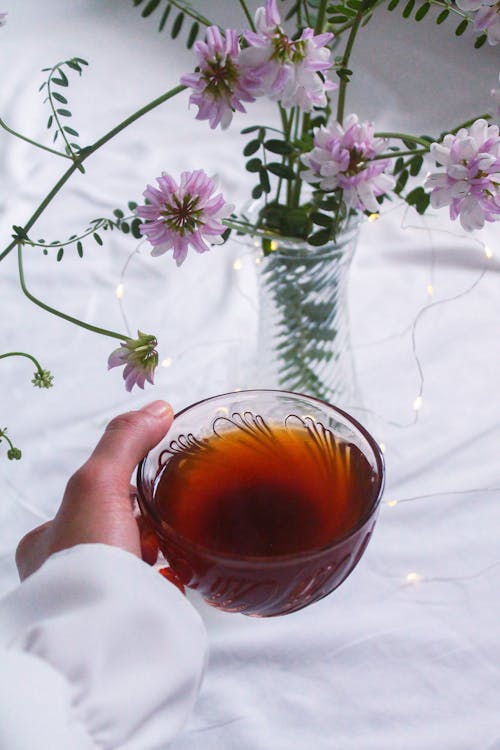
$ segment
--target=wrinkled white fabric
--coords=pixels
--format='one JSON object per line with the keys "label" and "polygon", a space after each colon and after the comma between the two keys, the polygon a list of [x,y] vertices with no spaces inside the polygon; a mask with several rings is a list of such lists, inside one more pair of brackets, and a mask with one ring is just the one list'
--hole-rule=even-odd
{"label": "wrinkled white fabric", "polygon": [[[338,590],[318,604],[287,617],[263,621],[217,612],[187,593],[204,620],[210,639],[210,662],[195,709],[171,747],[180,750],[500,750],[500,602],[499,589],[500,468],[499,223],[469,237],[440,210],[420,217],[395,201],[385,202],[381,219],[363,225],[349,280],[351,338],[363,408],[353,412],[386,447],[386,501],[429,495],[426,499],[382,505],[374,535],[358,568]],[[147,245],[115,232],[103,235],[103,248],[87,240],[83,260],[69,247],[60,263],[36,250],[24,252],[28,287],[46,302],[90,322],[126,332],[122,309],[132,336],[138,329],[158,335],[160,360],[154,386],[127,395],[118,369],[106,373],[106,360],[116,343],[75,328],[33,306],[20,292],[14,253],[0,264],[0,349],[30,351],[55,373],[54,389],[44,392],[32,388],[30,363],[12,359],[0,363],[0,421],[24,453],[17,464],[0,457],[0,588],[3,593],[17,581],[12,553],[22,533],[55,513],[70,475],[88,456],[110,417],[159,397],[170,399],[176,411],[201,398],[258,383],[252,370],[258,320],[254,254],[233,241],[202,255],[191,254],[179,269],[168,254],[151,259]],[[71,78],[67,96],[82,146],[94,141],[134,111],[178,83],[181,74],[193,71],[195,56],[184,45],[190,26],[187,19],[177,40],[169,38],[177,14],[173,8],[163,32],[157,30],[165,2],[147,19],[129,0],[3,0],[9,21],[0,31],[0,114],[10,126],[51,145],[45,125],[49,110],[36,90],[44,78],[39,69],[77,54],[90,61],[88,70]],[[391,14],[382,4],[358,36],[349,65],[354,71],[345,109],[375,123],[376,130],[435,135],[489,108],[489,90],[498,85],[498,46],[474,50],[472,33],[456,38],[452,18],[437,27],[430,11],[422,23],[400,17],[403,4]],[[257,180],[245,167],[244,146],[253,136],[239,133],[249,125],[281,125],[272,105],[256,101],[223,132],[196,120],[185,92],[138,121],[86,162],[86,175],[75,174],[36,224],[35,238],[63,239],[85,228],[87,221],[139,200],[146,185],[165,170],[178,179],[183,170],[201,169],[218,176],[225,199],[241,206]],[[68,164],[0,131],[0,227],[5,247],[13,225],[25,222]],[[232,0],[192,0],[192,5],[227,28],[243,25],[240,3]],[[456,297],[421,314],[414,341],[424,375],[423,404],[415,423],[412,405],[419,390],[419,372],[412,350],[411,325],[425,304]],[[494,256],[488,262],[482,245],[487,244]],[[118,283],[124,283],[122,300],[115,296]],[[252,12],[265,1],[248,0]]]}
{"label": "wrinkled white fabric", "polygon": [[93,544],[80,546],[52,555],[42,567],[0,601],[0,749],[5,750],[31,750],[35,747],[56,750],[163,750],[177,734],[191,711],[199,689],[206,658],[206,632],[198,614],[177,588],[131,554],[110,546]]}

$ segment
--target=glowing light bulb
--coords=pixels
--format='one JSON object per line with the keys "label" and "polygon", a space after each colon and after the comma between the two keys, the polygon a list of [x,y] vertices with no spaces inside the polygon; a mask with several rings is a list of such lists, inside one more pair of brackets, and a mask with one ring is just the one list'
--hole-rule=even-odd
{"label": "glowing light bulb", "polygon": [[384,442],[380,442],[379,445],[380,449],[382,453],[385,453],[386,449],[386,446]]}
{"label": "glowing light bulb", "polygon": [[369,222],[373,222],[379,219],[380,218],[380,214],[378,213],[371,213],[370,215],[369,213],[368,220]]}
{"label": "glowing light bulb", "polygon": [[272,251],[276,251],[278,248],[278,242],[275,240],[271,240],[270,245],[270,250]]}
{"label": "glowing light bulb", "polygon": [[122,299],[123,298],[124,290],[124,284],[120,282],[116,288],[116,296],[118,299]]}
{"label": "glowing light bulb", "polygon": [[486,258],[490,259],[493,257],[493,253],[491,249],[486,245],[484,247],[484,251]]}
{"label": "glowing light bulb", "polygon": [[236,259],[233,264],[233,268],[236,272],[237,271],[241,270],[243,264],[241,260],[242,259]]}
{"label": "glowing light bulb", "polygon": [[423,402],[423,397],[420,395],[415,398],[415,399],[413,403],[413,408],[416,412],[420,410],[422,406]]}
{"label": "glowing light bulb", "polygon": [[258,256],[260,257],[255,258],[255,262],[257,265],[261,263],[262,261],[262,257]]}
{"label": "glowing light bulb", "polygon": [[412,584],[416,584],[422,581],[423,580],[423,576],[416,572],[411,572],[407,574],[406,578],[406,582]]}
{"label": "glowing light bulb", "polygon": [[390,507],[394,507],[398,504],[398,500],[396,499],[392,499],[394,500],[390,500],[386,501],[386,504]]}
{"label": "glowing light bulb", "polygon": [[161,361],[161,366],[165,368],[171,367],[173,359],[169,357],[166,358]]}
{"label": "glowing light bulb", "polygon": [[434,288],[432,284],[429,283],[427,286],[427,292],[429,296],[433,296],[434,292]]}

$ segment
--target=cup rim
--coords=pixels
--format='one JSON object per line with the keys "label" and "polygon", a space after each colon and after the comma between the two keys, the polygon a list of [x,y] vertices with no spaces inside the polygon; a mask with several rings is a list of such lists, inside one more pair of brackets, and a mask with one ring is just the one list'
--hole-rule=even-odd
{"label": "cup rim", "polygon": [[143,469],[149,453],[140,460],[137,469],[137,497],[140,509],[160,527],[167,527],[172,537],[201,555],[226,562],[230,561],[236,567],[262,563],[294,563],[301,560],[308,560],[340,546],[362,529],[365,525],[377,512],[380,505],[385,485],[385,460],[379,444],[362,424],[346,411],[323,400],[308,394],[279,389],[256,388],[231,391],[201,399],[185,407],[174,415],[174,420],[199,405],[225,397],[249,394],[280,394],[301,397],[327,407],[343,417],[363,435],[372,450],[376,461],[378,485],[375,491],[374,499],[368,510],[349,531],[333,541],[314,548],[296,552],[274,555],[237,555],[216,550],[193,541],[176,530],[159,516],[145,497],[143,479]]}

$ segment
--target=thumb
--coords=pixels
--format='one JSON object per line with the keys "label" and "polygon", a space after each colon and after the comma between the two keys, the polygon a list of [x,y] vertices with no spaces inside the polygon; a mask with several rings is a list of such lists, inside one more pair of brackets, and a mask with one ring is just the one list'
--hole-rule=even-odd
{"label": "thumb", "polygon": [[166,401],[154,401],[141,409],[123,414],[116,417],[110,422],[91,456],[89,461],[102,467],[103,474],[112,473],[117,479],[121,479],[128,484],[130,476],[138,463],[166,434],[173,421],[173,412],[171,407]]}

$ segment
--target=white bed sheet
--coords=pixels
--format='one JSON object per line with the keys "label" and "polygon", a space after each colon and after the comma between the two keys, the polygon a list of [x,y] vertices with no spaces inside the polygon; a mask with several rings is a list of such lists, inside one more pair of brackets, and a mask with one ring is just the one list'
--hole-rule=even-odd
{"label": "white bed sheet", "polygon": [[[194,713],[174,750],[291,750],[500,750],[500,606],[499,571],[500,474],[499,242],[498,224],[469,238],[442,213],[422,219],[396,205],[377,222],[364,225],[350,280],[352,339],[362,397],[354,408],[386,449],[387,488],[376,532],[361,564],[340,590],[314,606],[287,617],[261,621],[217,612],[191,596],[209,630],[211,654],[208,672]],[[133,253],[124,278],[123,310],[132,332],[138,328],[158,334],[161,359],[172,358],[171,367],[159,368],[155,388],[126,395],[118,370],[106,374],[106,359],[114,344],[38,311],[19,291],[14,253],[0,265],[0,350],[29,350],[56,375],[52,391],[32,389],[30,363],[13,359],[1,361],[1,423],[24,452],[22,462],[0,462],[0,594],[17,582],[12,553],[21,534],[54,513],[69,475],[83,461],[110,417],[159,396],[169,398],[176,409],[202,397],[256,382],[251,366],[256,337],[255,264],[233,244],[190,259],[178,270],[169,257],[151,258],[146,246],[114,233],[101,248],[88,241],[84,261],[68,252],[62,262],[26,251],[26,274],[29,287],[47,302],[92,322],[123,331],[124,323],[115,291],[128,257]],[[85,142],[94,140],[134,110],[174,84],[193,63],[183,46],[156,32],[153,19],[141,20],[129,1],[4,0],[9,22],[0,32],[2,75],[0,114],[9,125],[35,138],[45,138],[46,109],[36,89],[43,79],[40,68],[78,54],[92,63],[80,81],[74,76],[69,91],[73,119]],[[382,9],[363,33],[367,43],[353,58],[357,73],[348,107],[384,128],[436,133],[444,124],[488,109],[488,92],[498,81],[499,47],[474,51],[471,38],[455,39],[451,26],[407,21]],[[252,183],[243,166],[241,127],[269,119],[267,104],[255,104],[246,120],[238,115],[227,133],[213,132],[188,113],[184,94],[135,124],[88,161],[85,179],[76,174],[37,223],[36,236],[58,240],[134,198],[163,170],[173,173],[201,167],[219,175],[225,197],[240,205]],[[23,223],[66,166],[58,160],[0,132],[2,245],[7,244],[12,223]],[[420,386],[408,328],[428,301],[427,284],[434,285],[434,300],[460,295],[479,281],[472,291],[422,314],[416,330],[417,352],[425,374],[423,405],[415,424],[412,404]],[[203,13],[222,12],[226,24],[238,22],[237,2],[199,3]],[[235,258],[243,260],[240,272],[232,269]],[[487,261],[484,244],[494,253]]]}

